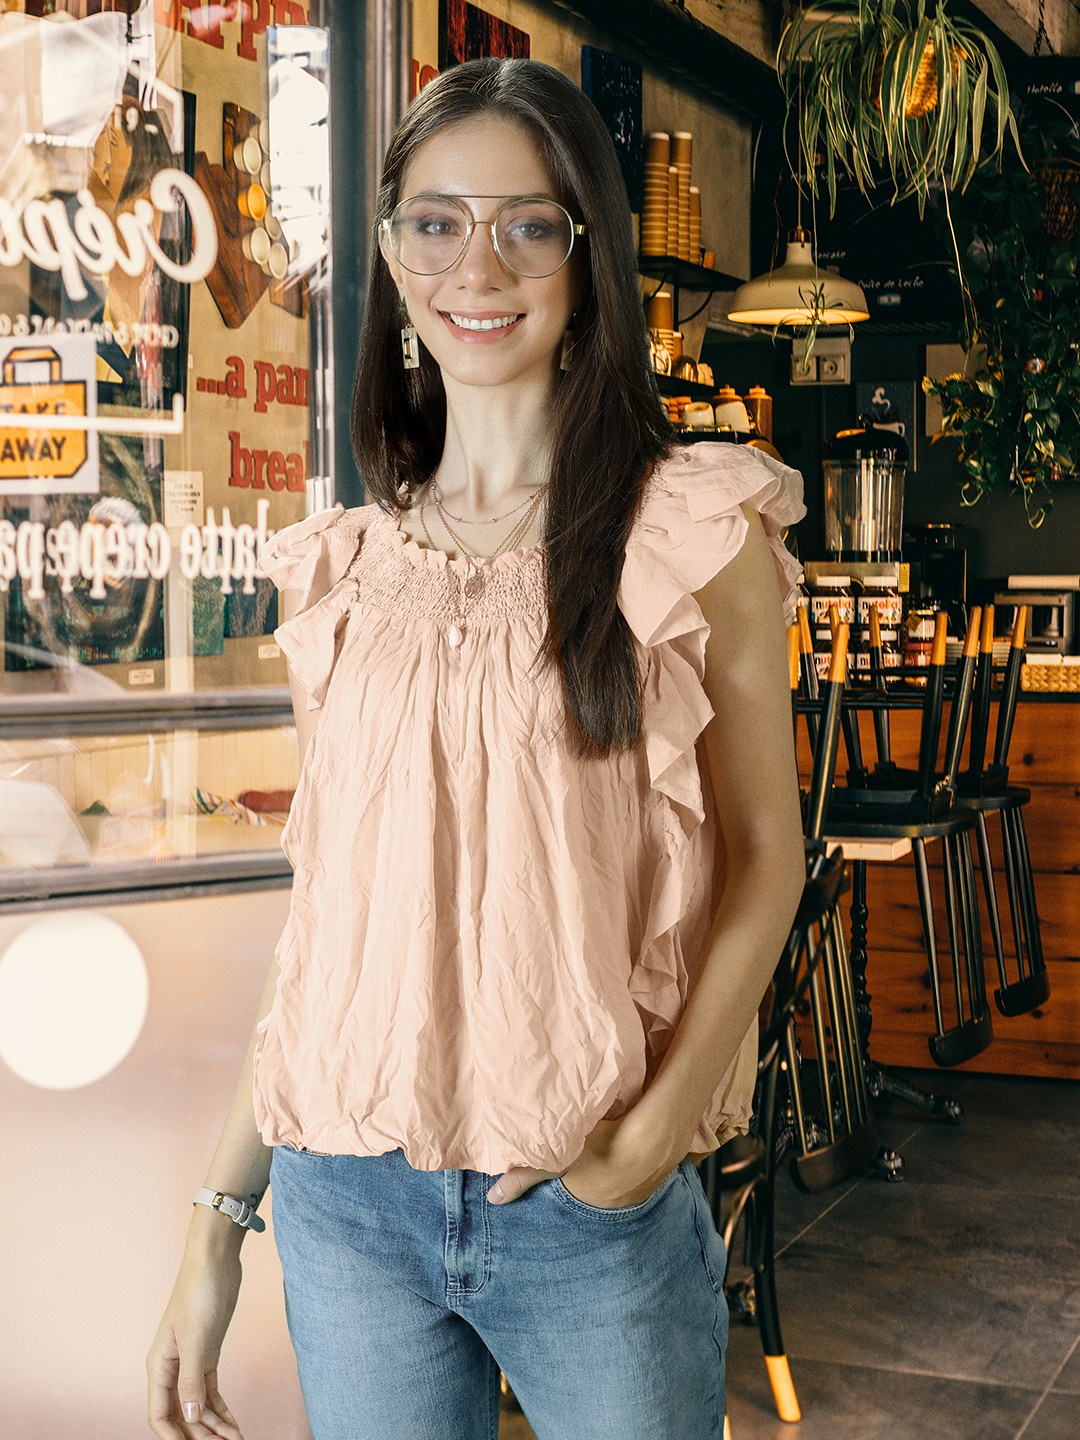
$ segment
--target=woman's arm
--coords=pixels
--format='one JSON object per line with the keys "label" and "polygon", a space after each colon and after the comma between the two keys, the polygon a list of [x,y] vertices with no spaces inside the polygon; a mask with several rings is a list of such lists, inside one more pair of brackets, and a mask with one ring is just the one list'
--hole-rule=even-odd
{"label": "woman's arm", "polygon": [[[578,1198],[603,1207],[629,1206],[645,1199],[690,1151],[695,1131],[750,1027],[779,958],[801,895],[804,869],[801,817],[790,707],[785,634],[771,549],[756,511],[744,509],[750,528],[739,554],[695,595],[711,630],[706,647],[704,687],[716,715],[703,732],[726,864],[724,886],[695,983],[661,1066],[640,1100],[620,1120],[599,1122],[580,1156],[563,1174],[563,1182]],[[519,1166],[502,1177],[489,1196],[495,1202],[512,1200],[546,1175]]]}
{"label": "woman's arm", "polygon": [[[235,1307],[241,1278],[240,1249],[247,1231],[205,1205],[194,1205],[177,1280],[147,1359],[149,1424],[160,1440],[187,1440],[192,1435],[210,1435],[239,1440],[240,1432],[217,1387],[217,1365],[223,1341]],[[259,1023],[269,1014],[276,992],[279,965],[273,957],[231,1103],[204,1185],[258,1204],[268,1187],[272,1152],[262,1141],[254,1120],[252,1082]],[[317,713],[307,710],[307,695],[289,674],[301,762],[313,732]],[[297,593],[285,591],[283,597],[286,619],[296,612]]]}
{"label": "woman's arm", "polygon": [[[186,1440],[192,1436],[220,1436],[227,1440],[240,1440],[240,1431],[218,1389],[217,1366],[223,1341],[235,1307],[241,1278],[240,1250],[246,1231],[206,1205],[195,1205],[189,1222],[184,1251],[173,1291],[147,1357],[149,1425],[159,1440]],[[253,1120],[252,1069],[258,1022],[271,1010],[279,970],[275,956],[267,976],[257,1016],[221,1135],[204,1182],[207,1187],[258,1203],[269,1184],[271,1150],[263,1142]]]}
{"label": "woman's arm", "polygon": [[751,527],[739,555],[695,595],[712,630],[706,646],[705,690],[716,715],[703,732],[726,861],[725,883],[696,982],[662,1064],[638,1108],[653,1125],[667,1125],[684,1155],[707,1107],[753,1021],[785,943],[802,891],[804,871],[802,828],[786,659],[786,641],[771,550],[756,512],[744,510]]}

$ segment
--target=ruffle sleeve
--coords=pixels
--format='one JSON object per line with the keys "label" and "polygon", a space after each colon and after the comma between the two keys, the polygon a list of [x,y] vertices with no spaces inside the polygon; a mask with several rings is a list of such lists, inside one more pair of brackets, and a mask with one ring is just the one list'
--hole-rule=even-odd
{"label": "ruffle sleeve", "polygon": [[258,562],[261,573],[273,580],[278,589],[298,592],[299,604],[294,615],[275,629],[275,638],[287,658],[291,671],[307,694],[309,710],[321,707],[335,664],[352,597],[352,587],[348,573],[358,551],[364,527],[364,509],[347,511],[339,504],[330,510],[319,512],[274,534],[259,551]]}
{"label": "ruffle sleeve", "polygon": [[783,544],[780,533],[805,515],[800,473],[758,450],[722,443],[697,443],[682,447],[654,471],[627,544],[618,597],[621,610],[637,640],[652,652],[645,697],[646,748],[651,784],[686,811],[689,831],[705,820],[695,743],[714,713],[704,689],[705,647],[710,629],[693,594],[738,555],[750,527],[739,506],[747,504],[760,514],[776,565],[779,601],[787,620],[793,618],[799,565]]}
{"label": "ruffle sleeve", "polygon": [[[791,615],[800,567],[782,544],[781,531],[804,516],[801,474],[761,452],[722,443],[696,443],[680,449],[654,471],[627,544],[618,602],[634,636],[650,652],[642,719],[650,786],[672,802],[666,847],[653,875],[641,954],[631,977],[631,989],[653,1058],[663,1055],[682,1014],[716,901],[705,896],[713,870],[714,841],[706,826],[705,798],[696,745],[714,712],[703,686],[708,625],[693,594],[737,555],[750,528],[739,506],[748,505],[759,512],[776,561],[778,608]],[[757,1025],[754,1021],[708,1106],[691,1148],[703,1154],[748,1127],[756,1074]]]}

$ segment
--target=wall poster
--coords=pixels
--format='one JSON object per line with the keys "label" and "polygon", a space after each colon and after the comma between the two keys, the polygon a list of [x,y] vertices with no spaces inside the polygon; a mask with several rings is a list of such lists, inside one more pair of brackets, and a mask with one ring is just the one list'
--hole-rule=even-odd
{"label": "wall poster", "polygon": [[303,517],[310,480],[328,481],[310,421],[328,341],[314,318],[329,302],[328,46],[319,0],[262,0],[255,6],[208,6],[183,0],[59,0],[47,6],[25,3],[0,19],[0,447],[0,696],[69,690],[89,665],[109,684],[207,688],[285,682],[284,662],[266,638],[277,624],[276,592],[255,570],[255,554],[268,534]]}
{"label": "wall poster", "polygon": [[498,19],[467,0],[439,0],[439,69],[443,70],[462,61],[487,57],[504,58],[528,58],[531,52],[529,34],[505,21]]}

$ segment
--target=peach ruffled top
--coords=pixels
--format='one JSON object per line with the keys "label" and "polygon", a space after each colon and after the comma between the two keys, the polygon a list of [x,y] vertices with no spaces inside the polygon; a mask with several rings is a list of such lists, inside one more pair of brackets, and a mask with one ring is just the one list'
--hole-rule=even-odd
{"label": "peach ruffled top", "polygon": [[[574,1161],[597,1120],[617,1117],[633,1105],[662,1059],[680,1015],[710,928],[724,868],[702,733],[713,713],[702,684],[708,627],[693,594],[738,553],[748,529],[740,503],[759,510],[776,555],[779,605],[791,611],[798,568],[778,534],[804,514],[799,474],[753,449],[706,443],[681,448],[653,472],[627,546],[617,600],[648,668],[639,746],[601,760],[579,761],[561,738],[561,692],[550,673],[530,669],[546,626],[546,553],[542,544],[485,562],[483,590],[468,601],[461,638],[450,636],[467,562],[417,544],[377,505],[319,513],[276,534],[261,551],[264,572],[302,597],[301,609],[275,633],[318,718],[282,843],[295,871],[290,913],[278,948],[280,976],[272,1009],[260,1025],[254,1065],[254,1106],[263,1141],[326,1153],[377,1154],[400,1147],[414,1169],[467,1168],[496,1174],[517,1163],[558,1173]],[[747,1127],[755,1078],[756,1034],[751,1031],[702,1118],[693,1148],[704,1153]]]}

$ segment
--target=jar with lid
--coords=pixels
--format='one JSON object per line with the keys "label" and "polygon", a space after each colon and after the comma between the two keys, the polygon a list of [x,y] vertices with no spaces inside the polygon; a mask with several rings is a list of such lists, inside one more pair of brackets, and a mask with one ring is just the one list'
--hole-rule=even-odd
{"label": "jar with lid", "polygon": [[772,441],[772,398],[768,395],[763,386],[756,385],[750,387],[747,395],[743,397],[743,402],[746,407],[756,434],[767,441]]}
{"label": "jar with lid", "polygon": [[840,430],[826,443],[822,451],[826,552],[840,562],[896,560],[900,558],[904,483],[909,448],[900,434],[875,424],[872,417],[863,416],[858,427]]}
{"label": "jar with lid", "polygon": [[[934,605],[923,605],[910,609],[903,628],[904,663],[908,669],[917,671],[929,667],[931,656],[938,607]],[[916,674],[907,677],[911,684],[922,686],[926,685],[926,676]]]}
{"label": "jar with lid", "polygon": [[898,586],[890,576],[871,576],[862,578],[856,598],[856,622],[853,634],[853,646],[857,674],[868,675],[870,667],[870,613],[876,609],[881,633],[882,661],[885,668],[898,669],[902,662],[902,638],[903,602]]}
{"label": "jar with lid", "polygon": [[[832,635],[829,610],[835,607],[839,621],[853,625],[855,617],[855,602],[850,575],[844,574],[818,575],[809,590],[809,607],[815,666],[820,678],[827,678],[832,654]],[[849,648],[848,670],[851,666],[851,654]]]}

